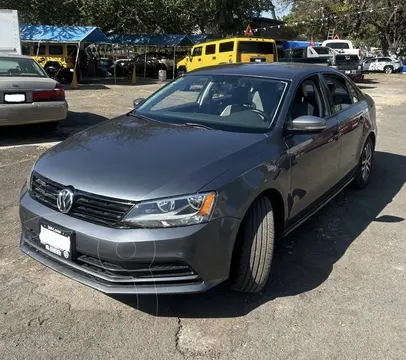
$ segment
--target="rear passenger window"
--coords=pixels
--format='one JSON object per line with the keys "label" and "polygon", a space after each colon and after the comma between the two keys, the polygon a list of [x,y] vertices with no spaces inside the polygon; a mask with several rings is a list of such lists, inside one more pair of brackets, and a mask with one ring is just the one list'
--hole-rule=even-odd
{"label": "rear passenger window", "polygon": [[192,55],[193,56],[201,56],[202,54],[202,48],[201,46],[199,47],[194,48]]}
{"label": "rear passenger window", "polygon": [[68,56],[76,56],[77,48],[77,46],[73,45],[68,45],[67,48],[67,52]]}
{"label": "rear passenger window", "polygon": [[59,45],[50,45],[48,48],[50,56],[51,55],[63,55],[63,47]]}
{"label": "rear passenger window", "polygon": [[25,55],[30,55],[30,47],[28,46],[22,46],[22,54]]}
{"label": "rear passenger window", "polygon": [[324,74],[324,78],[328,87],[328,91],[329,99],[331,106],[333,114],[338,112],[352,105],[352,97],[347,87],[345,80],[337,76]]}
{"label": "rear passenger window", "polygon": [[37,55],[45,55],[45,47],[44,45],[40,45],[39,48],[36,44],[34,47],[34,53],[35,57]]}
{"label": "rear passenger window", "polygon": [[205,55],[210,55],[215,54],[216,50],[216,45],[214,44],[210,45],[207,45],[205,49]]}
{"label": "rear passenger window", "polygon": [[228,42],[220,43],[219,48],[219,52],[230,52],[234,50],[234,43],[235,42],[232,41]]}

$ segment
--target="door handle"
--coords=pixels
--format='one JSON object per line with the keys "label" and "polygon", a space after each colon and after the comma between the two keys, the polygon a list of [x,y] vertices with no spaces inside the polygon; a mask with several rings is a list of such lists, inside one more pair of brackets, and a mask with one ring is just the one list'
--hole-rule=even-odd
{"label": "door handle", "polygon": [[211,59],[215,60],[217,58],[215,56]]}
{"label": "door handle", "polygon": [[334,140],[338,140],[340,138],[341,134],[340,130],[336,129],[338,130],[334,130],[333,134],[333,138]]}
{"label": "door handle", "polygon": [[201,61],[201,58],[199,58],[198,61]]}

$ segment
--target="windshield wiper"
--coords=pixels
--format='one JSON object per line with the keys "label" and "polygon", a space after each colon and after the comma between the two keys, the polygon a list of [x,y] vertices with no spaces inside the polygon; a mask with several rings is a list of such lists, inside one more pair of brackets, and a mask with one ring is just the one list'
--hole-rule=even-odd
{"label": "windshield wiper", "polygon": [[201,124],[188,122],[183,124],[184,126],[188,126],[193,127],[200,128],[208,130],[214,130],[214,129],[208,126]]}

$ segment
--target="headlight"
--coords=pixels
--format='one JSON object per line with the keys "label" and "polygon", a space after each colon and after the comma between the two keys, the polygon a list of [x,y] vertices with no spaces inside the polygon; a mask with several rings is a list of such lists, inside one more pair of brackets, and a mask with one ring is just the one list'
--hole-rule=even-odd
{"label": "headlight", "polygon": [[35,162],[32,167],[27,177],[26,184],[28,190],[31,191],[32,179],[33,170],[34,170],[36,162]]}
{"label": "headlight", "polygon": [[192,225],[207,222],[210,220],[215,205],[216,193],[205,193],[186,196],[162,199],[151,201],[141,202],[133,207],[133,208],[124,219],[123,222],[146,228],[151,228],[174,227]]}

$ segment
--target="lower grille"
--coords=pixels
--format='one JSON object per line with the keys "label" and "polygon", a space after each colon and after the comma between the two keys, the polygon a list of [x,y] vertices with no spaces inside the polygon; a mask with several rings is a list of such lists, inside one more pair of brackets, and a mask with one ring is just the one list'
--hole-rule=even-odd
{"label": "lower grille", "polygon": [[30,238],[24,242],[33,250],[39,251],[45,256],[70,268],[78,274],[91,279],[96,282],[113,286],[158,286],[181,285],[202,283],[202,278],[188,266],[184,264],[174,263],[150,264],[140,263],[129,263],[123,266],[82,254],[78,253],[75,262],[67,261],[57,256],[50,253],[40,246],[39,240],[33,231],[26,230]]}
{"label": "lower grille", "polygon": [[[132,207],[135,203],[101,196],[74,189],[74,199],[72,208],[67,215],[85,220],[94,223],[111,227],[124,227],[119,222]],[[34,172],[32,176],[30,193],[32,197],[41,203],[58,211],[57,204],[57,197],[59,192],[66,187],[42,176]]]}
{"label": "lower grille", "polygon": [[75,262],[80,265],[85,270],[90,270],[97,273],[106,280],[113,282],[119,282],[123,283],[128,282],[132,283],[137,282],[149,282],[152,280],[156,282],[164,281],[168,281],[168,278],[175,280],[181,278],[198,279],[198,277],[189,266],[181,264],[175,264],[173,263],[165,264],[128,263],[124,268],[124,266],[112,263],[89,256],[79,254]]}

